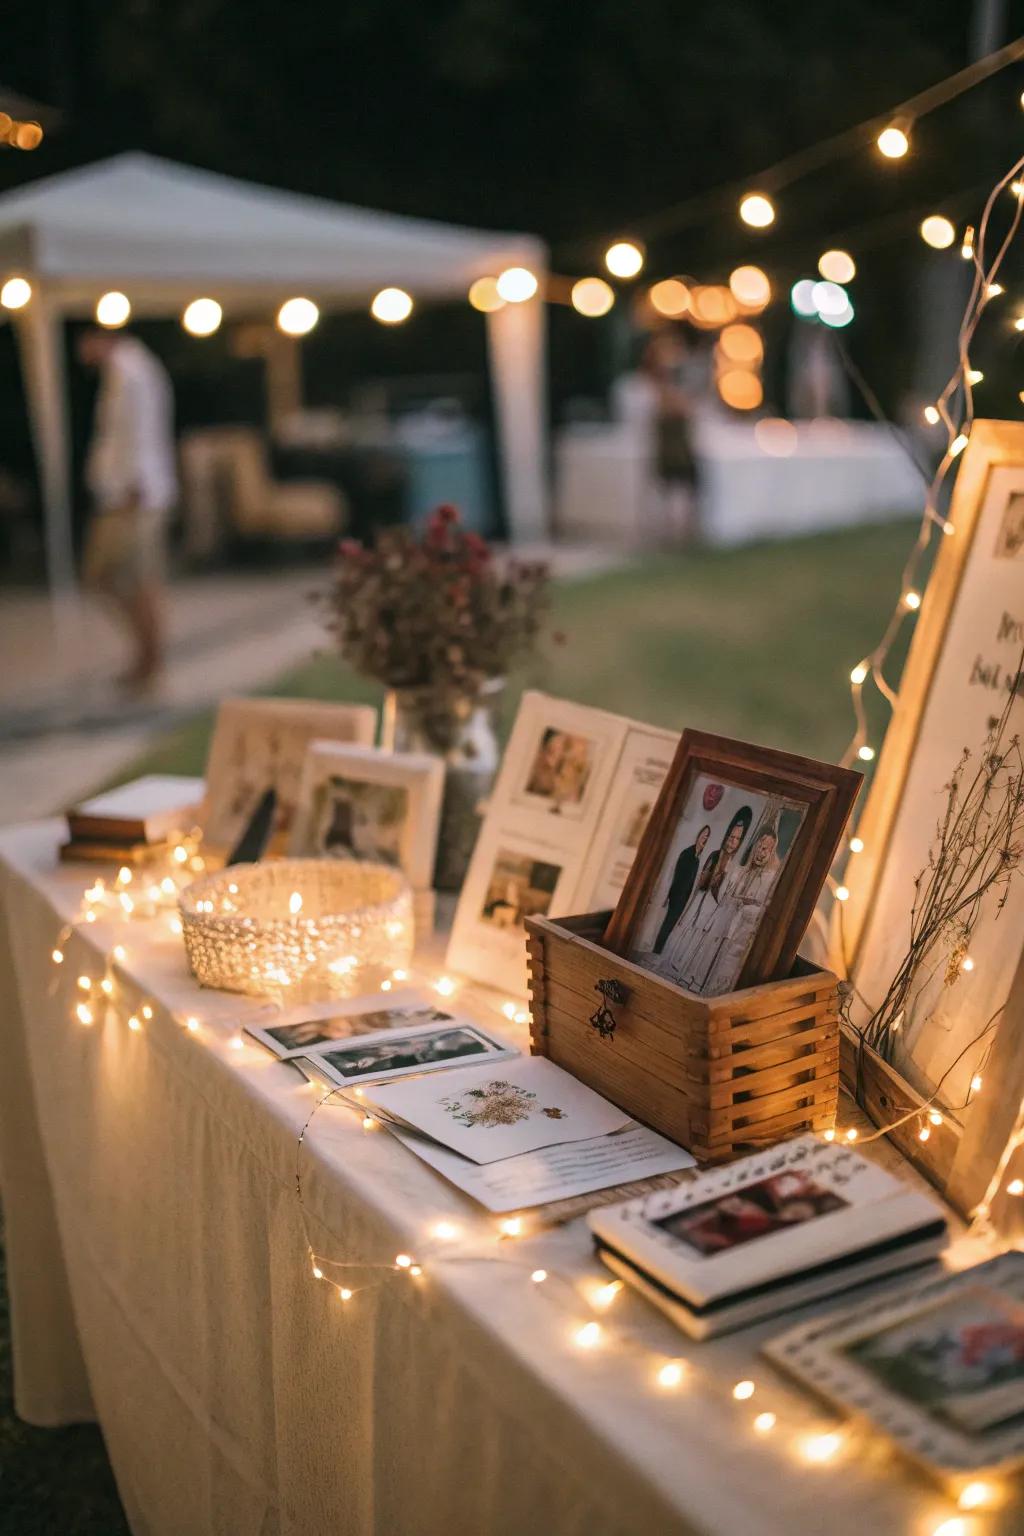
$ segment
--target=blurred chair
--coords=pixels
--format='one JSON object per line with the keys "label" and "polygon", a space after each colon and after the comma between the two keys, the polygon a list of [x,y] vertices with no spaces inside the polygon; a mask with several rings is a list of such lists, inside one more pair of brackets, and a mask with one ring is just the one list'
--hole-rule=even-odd
{"label": "blurred chair", "polygon": [[199,429],[183,435],[181,447],[185,552],[191,560],[207,560],[229,536],[278,542],[320,540],[336,537],[348,518],[343,493],[335,486],[320,480],[275,481],[271,476],[263,441],[257,430],[245,427]]}

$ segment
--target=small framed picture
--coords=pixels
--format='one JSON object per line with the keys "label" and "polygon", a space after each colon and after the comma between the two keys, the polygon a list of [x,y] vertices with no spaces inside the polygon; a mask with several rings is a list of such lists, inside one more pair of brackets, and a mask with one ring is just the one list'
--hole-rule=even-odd
{"label": "small framed picture", "polygon": [[372,744],[376,729],[376,711],[368,706],[321,703],[307,700],[270,698],[226,698],[219,707],[206,766],[206,796],[204,810],[204,841],[216,848],[232,848],[244,832],[267,789],[274,789],[276,800],[269,852],[282,853],[290,841],[306,752],[311,741],[322,738],[344,743]]}
{"label": "small framed picture", "polygon": [[859,773],[773,750],[687,730],[641,839],[639,850],[605,935],[607,946],[695,995],[712,996],[788,974],[840,840],[861,781]]}
{"label": "small framed picture", "polygon": [[768,1343],[764,1353],[841,1409],[867,1417],[906,1453],[937,1473],[952,1476],[981,1472],[1008,1473],[1024,1464],[1024,1254],[1012,1252],[956,1274],[941,1273],[852,1308],[803,1325]]}
{"label": "small framed picture", "polygon": [[515,1048],[506,1045],[476,1025],[453,1018],[449,1023],[363,1036],[342,1045],[323,1046],[305,1052],[300,1065],[310,1068],[316,1075],[342,1087],[370,1080],[379,1081],[451,1067],[503,1060],[520,1054]]}
{"label": "small framed picture", "polygon": [[306,753],[290,844],[292,855],[377,861],[401,868],[415,891],[431,887],[444,780],[442,759],[427,754],[389,753],[377,748],[314,740]]}
{"label": "small framed picture", "polygon": [[346,1003],[294,1009],[265,1023],[253,1023],[245,1026],[245,1032],[283,1059],[303,1055],[312,1048],[335,1041],[397,1029],[405,1030],[430,1025],[448,1025],[455,1021],[453,1015],[435,1005],[426,994],[410,991],[388,993],[386,1004],[383,999],[363,997],[350,1000]]}

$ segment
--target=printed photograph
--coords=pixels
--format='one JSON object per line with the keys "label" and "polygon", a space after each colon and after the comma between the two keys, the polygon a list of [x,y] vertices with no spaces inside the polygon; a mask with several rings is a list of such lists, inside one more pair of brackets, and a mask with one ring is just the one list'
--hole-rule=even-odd
{"label": "printed photograph", "polygon": [[891,1391],[936,1418],[971,1436],[979,1436],[1024,1414],[1024,1305],[997,1289],[978,1284],[937,1303],[913,1317],[846,1346],[844,1354]]}
{"label": "printed photograph", "polygon": [[849,1204],[833,1191],[820,1185],[803,1171],[789,1170],[655,1221],[654,1225],[702,1256],[710,1256],[799,1225],[844,1208]]}
{"label": "printed photograph", "polygon": [[1024,492],[1011,492],[1007,499],[998,530],[994,552],[995,558],[1015,559],[1024,554]]}
{"label": "printed photograph", "polygon": [[436,1008],[425,1006],[373,1010],[356,1014],[342,1014],[323,1018],[304,1020],[263,1028],[259,1033],[270,1038],[280,1050],[287,1052],[309,1047],[333,1040],[393,1029],[451,1022],[452,1016]]}
{"label": "printed photograph", "polygon": [[592,738],[555,728],[545,728],[542,733],[534,756],[528,770],[524,788],[525,794],[545,802],[549,811],[554,814],[579,814],[594,766],[596,746]]}
{"label": "printed photograph", "polygon": [[765,914],[766,907],[791,850],[805,814],[805,807],[776,795],[767,795],[698,774],[690,787],[674,837],[631,948],[632,959],[697,995],[717,996],[734,988]]}
{"label": "printed photograph", "polygon": [[496,855],[480,914],[481,920],[497,928],[512,930],[521,928],[526,917],[547,914],[562,870],[560,865],[499,849]]}
{"label": "printed photograph", "polygon": [[403,1072],[424,1071],[437,1067],[467,1061],[493,1053],[499,1048],[483,1034],[467,1027],[454,1027],[398,1036],[389,1040],[355,1041],[347,1047],[318,1052],[317,1058],[342,1080],[350,1081],[368,1077],[376,1078]]}
{"label": "printed photograph", "polygon": [[356,779],[339,774],[330,774],[314,787],[304,832],[304,853],[311,856],[378,861],[400,868],[409,806],[409,792],[405,786]]}

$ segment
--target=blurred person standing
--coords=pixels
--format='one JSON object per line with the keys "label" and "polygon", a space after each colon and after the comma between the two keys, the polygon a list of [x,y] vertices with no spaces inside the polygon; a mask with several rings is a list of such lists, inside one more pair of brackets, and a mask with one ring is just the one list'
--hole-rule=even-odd
{"label": "blurred person standing", "polygon": [[92,503],[83,556],[83,585],[113,601],[135,644],[132,664],[117,681],[129,692],[145,692],[157,682],[164,663],[163,596],[168,518],[177,497],[173,389],[165,367],[137,337],[92,326],[79,337],[78,357],[85,366],[99,370],[100,384],[85,472]]}
{"label": "blurred person standing", "polygon": [[669,537],[688,542],[696,536],[698,516],[697,495],[697,463],[693,446],[691,394],[684,381],[686,376],[687,350],[680,337],[673,333],[665,332],[652,337],[646,348],[640,365],[654,392],[653,439],[653,468],[657,494],[657,519],[659,530]]}

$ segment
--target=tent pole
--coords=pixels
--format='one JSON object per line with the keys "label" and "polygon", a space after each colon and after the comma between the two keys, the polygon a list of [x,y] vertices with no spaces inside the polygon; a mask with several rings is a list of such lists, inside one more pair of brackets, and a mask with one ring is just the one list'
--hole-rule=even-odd
{"label": "tent pole", "polygon": [[73,552],[69,423],[61,312],[38,282],[33,279],[33,297],[15,319],[43,507],[46,572],[50,594],[52,621],[59,652],[71,641],[79,612],[78,592],[75,580]]}
{"label": "tent pole", "polygon": [[490,366],[499,439],[499,454],[510,543],[518,544],[545,540],[551,536],[548,511],[547,416],[545,381],[546,321],[545,305],[537,298],[524,303],[509,304],[487,315]]}

